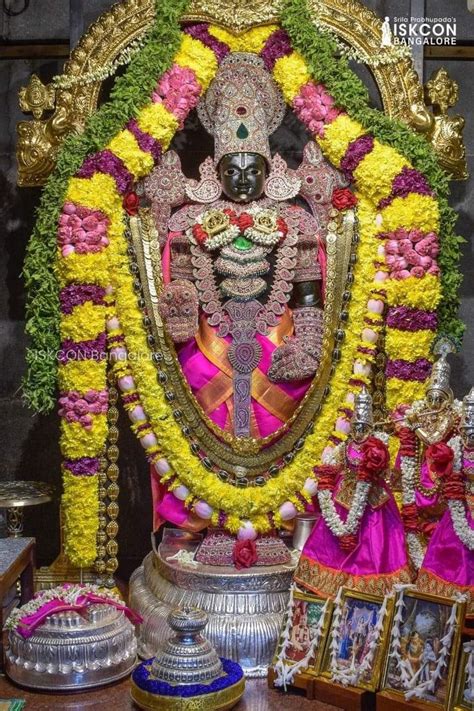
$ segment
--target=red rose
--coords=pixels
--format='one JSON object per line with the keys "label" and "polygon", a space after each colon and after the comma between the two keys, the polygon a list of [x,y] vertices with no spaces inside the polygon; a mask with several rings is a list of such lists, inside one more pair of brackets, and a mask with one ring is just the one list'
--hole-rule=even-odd
{"label": "red rose", "polygon": [[399,452],[400,456],[405,456],[412,457],[416,455],[416,447],[417,439],[415,434],[410,428],[406,427],[400,427],[398,431],[398,436],[400,443],[400,447]]}
{"label": "red rose", "polygon": [[367,474],[372,476],[383,473],[388,468],[389,462],[389,453],[386,445],[381,440],[373,436],[369,436],[364,442],[361,447],[362,456],[361,469]]}
{"label": "red rose", "polygon": [[235,225],[238,224],[238,218],[235,212],[229,208],[224,208],[223,210],[224,214],[228,216],[231,224]]}
{"label": "red rose", "polygon": [[463,478],[460,473],[453,473],[451,469],[451,474],[445,482],[443,488],[443,493],[444,497],[447,501],[452,500],[456,500],[461,501],[465,500],[465,487]]}
{"label": "red rose", "polygon": [[283,233],[283,234],[285,238],[288,232],[288,227],[285,221],[280,217],[277,220],[277,227],[279,231]]}
{"label": "red rose", "polygon": [[255,541],[251,540],[237,540],[234,546],[233,553],[233,560],[234,564],[237,569],[248,568],[256,563],[258,558]]}
{"label": "red rose", "polygon": [[318,490],[321,491],[327,490],[334,491],[336,478],[339,473],[339,469],[335,466],[327,465],[321,465],[323,466],[314,467],[314,472],[316,476],[318,484]]}
{"label": "red rose", "polygon": [[332,196],[332,204],[335,209],[340,210],[345,210],[351,208],[357,204],[357,199],[355,195],[347,188],[340,188],[334,190]]}
{"label": "red rose", "polygon": [[137,215],[139,206],[139,197],[135,192],[131,192],[124,196],[123,202],[123,206],[127,213],[131,216]]}
{"label": "red rose", "polygon": [[253,219],[251,215],[247,213],[244,212],[239,216],[238,221],[238,225],[241,231],[243,232],[248,228],[252,226],[253,226]]}
{"label": "red rose", "polygon": [[448,445],[442,442],[441,442],[430,445],[426,450],[426,459],[436,474],[440,476],[449,474],[452,469],[452,465],[454,457],[454,452]]}
{"label": "red rose", "polygon": [[200,224],[196,223],[193,227],[192,229],[193,235],[196,240],[199,244],[203,244],[208,237],[208,235],[205,231]]}
{"label": "red rose", "polygon": [[404,504],[402,507],[402,518],[405,529],[407,533],[410,532],[416,533],[418,530],[418,510],[415,502],[408,504]]}

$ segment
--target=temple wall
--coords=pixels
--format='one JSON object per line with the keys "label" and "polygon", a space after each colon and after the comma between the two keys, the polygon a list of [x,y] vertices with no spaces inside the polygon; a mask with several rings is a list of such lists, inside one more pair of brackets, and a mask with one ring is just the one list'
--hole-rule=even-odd
{"label": "temple wall", "polygon": [[[0,440],[2,447],[0,462],[0,480],[36,479],[51,482],[60,490],[59,454],[58,443],[59,429],[56,414],[37,418],[22,406],[19,389],[24,367],[24,290],[20,275],[26,244],[34,222],[34,211],[39,201],[40,191],[32,188],[17,188],[16,181],[15,137],[16,123],[24,117],[18,107],[18,92],[34,71],[45,82],[61,70],[62,60],[0,59],[0,234],[0,264],[2,287],[0,296],[0,398],[2,413],[0,420]],[[122,414],[120,467],[121,475],[120,555],[123,574],[129,573],[149,549],[149,532],[151,525],[151,507],[147,469],[141,448],[132,436]],[[474,381],[474,261],[473,257],[474,183],[472,177],[468,182],[453,183],[452,204],[459,213],[458,231],[468,240],[463,249],[462,317],[468,325],[462,351],[453,358],[453,385],[457,396],[462,396]],[[0,9],[0,30],[3,40],[14,41],[63,40],[69,38],[69,3],[65,0],[43,0],[31,3],[27,11],[16,17],[7,17]],[[460,99],[455,110],[466,117],[465,140],[470,171],[474,173],[474,62],[467,60],[425,60],[425,80],[442,65],[459,84]],[[37,536],[39,564],[50,563],[58,549],[58,504],[53,503],[26,511],[26,533]],[[474,42],[474,15],[467,12],[467,0],[427,0],[425,16],[446,16],[448,4],[450,15],[457,17],[457,39]],[[207,146],[191,120],[188,132],[177,140],[177,147],[186,154],[185,168],[189,172],[204,156]],[[293,163],[299,154],[301,138],[293,133],[294,123],[290,117],[278,132],[273,145]],[[399,16],[409,13],[409,0],[373,0],[365,3],[382,16]],[[83,0],[85,26],[112,3],[107,0]],[[11,0],[9,6],[15,10],[23,5],[23,0]]]}

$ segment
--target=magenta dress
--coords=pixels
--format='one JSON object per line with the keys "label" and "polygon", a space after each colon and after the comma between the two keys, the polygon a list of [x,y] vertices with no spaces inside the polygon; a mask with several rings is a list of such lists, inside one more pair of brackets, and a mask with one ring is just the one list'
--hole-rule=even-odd
{"label": "magenta dress", "polygon": [[[470,599],[468,606],[467,617],[474,618],[474,551],[467,548],[455,533],[450,511],[448,507],[434,532],[429,543],[417,581],[417,587],[420,591],[437,595],[450,597],[457,592],[467,593]],[[474,521],[472,509],[467,503],[467,520],[470,527],[474,531]],[[473,467],[474,462],[470,460],[464,460],[465,465]]]}
{"label": "magenta dress", "polygon": [[[386,594],[396,582],[410,583],[413,577],[409,563],[402,520],[393,496],[383,482],[369,494],[369,499],[357,533],[357,544],[351,551],[345,550],[340,546],[339,540],[331,531],[322,516],[317,521],[304,547],[295,575],[295,581],[300,585],[325,598],[334,598],[342,585],[361,592],[382,595]],[[346,520],[349,509],[337,501],[345,475],[341,474],[335,489],[335,507],[342,520]]]}

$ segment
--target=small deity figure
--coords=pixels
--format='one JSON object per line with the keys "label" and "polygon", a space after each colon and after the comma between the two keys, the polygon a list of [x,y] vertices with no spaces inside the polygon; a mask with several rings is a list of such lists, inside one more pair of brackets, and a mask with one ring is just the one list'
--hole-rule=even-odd
{"label": "small deity figure", "polygon": [[457,592],[468,594],[468,605],[467,616],[474,619],[474,387],[463,400],[461,419],[458,430],[446,443],[437,443],[430,446],[426,453],[427,458],[441,481],[441,493],[448,505],[429,542],[417,580],[417,588],[423,592],[444,596],[451,596]]}
{"label": "small deity figure", "polygon": [[450,384],[450,366],[446,358],[447,352],[443,352],[434,364],[424,399],[414,402],[410,408],[402,408],[393,416],[396,421],[402,411],[402,418],[395,424],[400,446],[395,465],[395,469],[401,472],[402,510],[408,545],[413,564],[418,570],[428,540],[445,509],[445,502],[440,494],[441,482],[436,470],[431,466],[426,451],[434,444],[447,442],[454,432],[459,418],[459,403],[454,400]]}
{"label": "small deity figure", "polygon": [[373,426],[372,399],[365,387],[356,397],[349,440],[333,450],[328,463],[314,469],[319,484],[317,496],[321,513],[304,547],[295,576],[296,583],[322,596],[334,598],[341,585],[363,592],[369,590],[382,595],[388,592],[395,583],[410,582],[412,577],[407,554],[402,520],[395,501],[385,481],[389,463],[388,449],[380,434],[371,434]]}

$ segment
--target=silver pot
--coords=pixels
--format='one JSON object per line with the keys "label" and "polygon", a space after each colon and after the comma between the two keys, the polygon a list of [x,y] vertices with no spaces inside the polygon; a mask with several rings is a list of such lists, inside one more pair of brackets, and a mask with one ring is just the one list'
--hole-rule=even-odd
{"label": "silver pot", "polygon": [[107,604],[94,604],[82,615],[72,611],[53,613],[35,631],[31,637],[24,639],[15,629],[9,632],[9,647],[6,653],[6,673],[15,683],[35,689],[61,691],[74,690],[107,684],[123,678],[131,672],[136,662],[136,641],[134,627],[122,612]]}

